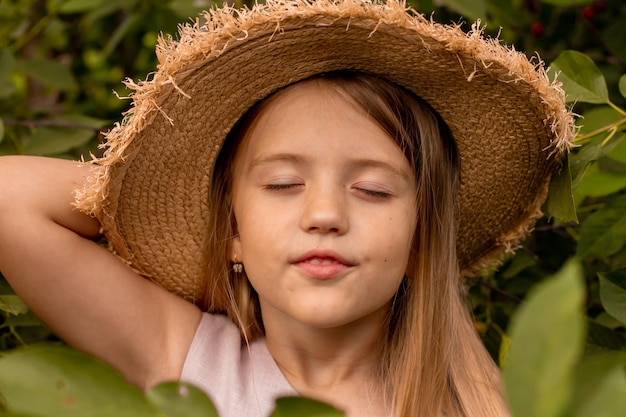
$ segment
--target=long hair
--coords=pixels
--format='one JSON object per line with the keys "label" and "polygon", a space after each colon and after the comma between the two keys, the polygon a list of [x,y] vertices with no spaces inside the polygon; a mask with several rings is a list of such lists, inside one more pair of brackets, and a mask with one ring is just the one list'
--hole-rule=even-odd
{"label": "long hair", "polygon": [[[413,169],[417,180],[417,223],[406,275],[391,304],[379,344],[379,360],[377,372],[395,417],[422,417],[429,416],[468,417],[473,416],[500,417],[509,415],[501,390],[500,373],[476,333],[465,299],[456,251],[455,203],[459,185],[459,157],[453,137],[444,121],[427,103],[412,93],[379,77],[361,73],[340,71],[313,77],[331,86],[348,102],[362,109],[400,146]],[[216,163],[210,196],[212,233],[208,240],[212,258],[208,270],[211,278],[203,301],[210,311],[226,313],[241,328],[243,340],[249,341],[264,334],[257,295],[244,274],[232,274],[230,263],[230,241],[234,235],[236,227],[231,205],[233,162],[237,148],[249,127],[262,110],[271,102],[275,95],[258,103],[241,118],[228,137]]]}

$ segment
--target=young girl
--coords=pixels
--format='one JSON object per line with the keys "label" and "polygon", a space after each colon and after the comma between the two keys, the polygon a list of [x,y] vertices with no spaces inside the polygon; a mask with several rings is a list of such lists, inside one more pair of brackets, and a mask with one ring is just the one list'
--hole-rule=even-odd
{"label": "young girl", "polygon": [[[106,155],[89,165],[41,158],[7,157],[0,159],[0,269],[27,304],[68,343],[107,361],[142,388],[176,378],[199,385],[212,398],[222,416],[268,416],[279,396],[304,395],[331,403],[352,416],[508,416],[497,369],[479,340],[463,297],[462,276],[481,273],[523,238],[538,216],[550,178],[572,138],[572,121],[559,88],[548,82],[542,67],[480,35],[432,23],[396,2],[322,1],[272,1],[251,11],[215,10],[195,25],[182,27],[180,41],[161,42],[157,50],[161,64],[149,81],[135,85],[134,106],[124,121],[109,133]],[[105,234],[111,252],[91,241]]]}

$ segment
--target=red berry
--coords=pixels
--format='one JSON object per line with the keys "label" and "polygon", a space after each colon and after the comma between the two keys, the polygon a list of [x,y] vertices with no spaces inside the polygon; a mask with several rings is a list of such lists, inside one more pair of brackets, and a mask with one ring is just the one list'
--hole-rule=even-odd
{"label": "red berry", "polygon": [[545,32],[545,26],[540,22],[535,22],[531,24],[530,30],[533,36],[538,38],[543,36]]}
{"label": "red berry", "polygon": [[582,12],[583,17],[587,20],[591,20],[595,17],[596,13],[596,11],[593,6],[588,6],[584,8]]}

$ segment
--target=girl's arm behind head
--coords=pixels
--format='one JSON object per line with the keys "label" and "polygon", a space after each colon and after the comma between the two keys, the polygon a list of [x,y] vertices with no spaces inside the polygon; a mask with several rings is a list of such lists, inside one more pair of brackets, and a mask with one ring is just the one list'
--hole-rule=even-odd
{"label": "girl's arm behind head", "polygon": [[15,290],[33,311],[62,338],[75,347],[97,356],[116,367],[131,381],[144,388],[160,381],[177,379],[200,317],[199,309],[138,275],[107,250],[89,239],[99,236],[99,222],[73,208],[73,190],[82,184],[88,168],[75,162],[54,159],[27,157],[1,157],[0,165],[0,270]]}

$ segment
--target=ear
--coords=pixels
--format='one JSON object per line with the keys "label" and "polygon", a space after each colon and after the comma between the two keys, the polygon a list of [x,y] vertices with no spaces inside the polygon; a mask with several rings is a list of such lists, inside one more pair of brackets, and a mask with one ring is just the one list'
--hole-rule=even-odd
{"label": "ear", "polygon": [[243,254],[241,242],[239,235],[236,235],[231,239],[230,256],[231,261],[236,262],[242,262],[243,258]]}

